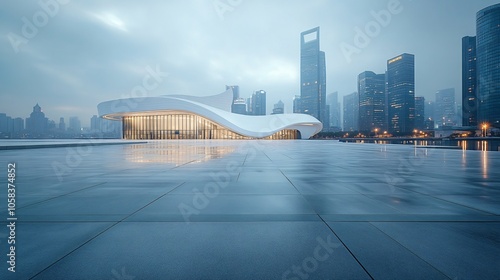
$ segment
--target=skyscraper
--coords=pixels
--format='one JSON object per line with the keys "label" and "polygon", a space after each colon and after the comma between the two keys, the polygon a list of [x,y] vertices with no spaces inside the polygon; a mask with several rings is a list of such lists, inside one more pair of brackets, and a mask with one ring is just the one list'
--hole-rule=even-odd
{"label": "skyscraper", "polygon": [[415,128],[420,130],[425,129],[426,129],[425,120],[425,98],[423,97],[415,97]]}
{"label": "skyscraper", "polygon": [[10,117],[9,117],[4,113],[0,113],[0,133],[8,133],[9,131],[9,122]]}
{"label": "skyscraper", "polygon": [[17,133],[19,133],[23,131],[24,129],[24,119],[23,119],[19,117],[13,119],[13,123],[12,132]]}
{"label": "skyscraper", "polygon": [[342,125],[341,124],[341,113],[340,102],[338,102],[338,92],[334,92],[327,95],[327,104],[329,105],[330,109],[330,115],[329,113],[330,119],[330,127],[334,127],[338,129],[340,129]]}
{"label": "skyscraper", "polygon": [[239,94],[239,87],[238,85],[234,85],[230,86],[226,85],[226,90],[232,89],[233,95],[233,101],[231,105],[231,112],[235,113],[235,101],[240,97]]}
{"label": "skyscraper", "polygon": [[37,103],[33,108],[33,112],[31,113],[29,118],[26,119],[26,129],[35,137],[46,132],[48,127],[48,118],[46,118],[44,113],[42,112],[41,108]]}
{"label": "skyscraper", "polygon": [[479,103],[478,120],[479,123],[487,123],[491,126],[500,127],[500,35],[500,4],[495,4],[479,11],[476,16],[476,48],[477,59],[476,63],[477,69],[477,94]]}
{"label": "skyscraper", "polygon": [[358,123],[359,109],[359,95],[356,91],[354,93],[344,96],[343,101],[343,109],[344,131],[358,131],[359,129]]}
{"label": "skyscraper", "polygon": [[247,115],[253,115],[253,111],[251,110],[253,110],[252,101],[252,96],[251,96],[246,99]]}
{"label": "skyscraper", "polygon": [[300,107],[301,103],[301,99],[299,95],[295,95],[294,99],[293,100],[293,113],[299,113],[303,112],[301,110],[301,105]]}
{"label": "skyscraper", "polygon": [[386,130],[385,105],[385,74],[376,74],[370,71],[366,71],[358,75],[359,110],[359,131],[370,132],[375,129]]}
{"label": "skyscraper", "polygon": [[246,104],[246,100],[243,98],[238,98],[233,101],[233,105],[232,112],[238,114],[246,115],[247,113]]}
{"label": "skyscraper", "polygon": [[64,120],[64,118],[62,117],[60,117],[59,125],[58,127],[60,131],[66,131],[66,126]]}
{"label": "skyscraper", "polygon": [[300,62],[301,100],[301,112],[312,116],[323,122],[325,121],[326,113],[326,74],[325,53],[320,50],[320,31],[319,26],[310,30],[301,33],[301,58]]}
{"label": "skyscraper", "polygon": [[272,114],[284,114],[284,103],[280,100],[275,104],[274,105],[274,106]]}
{"label": "skyscraper", "polygon": [[266,115],[266,92],[263,90],[259,90],[254,92],[251,99],[252,99],[251,106],[252,104],[252,115]]}
{"label": "skyscraper", "polygon": [[436,119],[435,115],[435,102],[433,101],[425,101],[424,111],[425,115],[425,119],[429,119],[433,121]]}
{"label": "skyscraper", "polygon": [[476,89],[477,85],[476,56],[476,37],[467,36],[462,38],[462,126],[477,126],[477,115],[478,111],[477,94]]}
{"label": "skyscraper", "polygon": [[69,125],[68,130],[74,133],[80,133],[81,131],[81,123],[78,117],[70,117],[69,120]]}
{"label": "skyscraper", "polygon": [[437,115],[436,118],[435,123],[438,127],[447,126],[451,126],[456,125],[455,120],[455,107],[456,109],[455,100],[455,90],[452,88],[440,90],[436,93],[436,111]]}
{"label": "skyscraper", "polygon": [[93,132],[99,132],[101,127],[100,120],[101,122],[101,117],[100,119],[97,115],[93,115],[90,120],[90,130]]}
{"label": "skyscraper", "polygon": [[411,134],[414,129],[415,105],[415,82],[414,59],[414,55],[405,53],[387,61],[387,89],[388,111],[388,131],[392,134]]}

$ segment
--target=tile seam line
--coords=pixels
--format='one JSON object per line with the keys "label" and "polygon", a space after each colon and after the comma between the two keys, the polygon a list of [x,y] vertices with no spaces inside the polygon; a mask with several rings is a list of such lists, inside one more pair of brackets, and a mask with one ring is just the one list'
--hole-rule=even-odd
{"label": "tile seam line", "polygon": [[437,271],[441,273],[441,274],[449,279],[452,279],[445,273],[419,256],[414,252],[405,246],[388,234],[379,228],[371,222],[368,222],[368,225],[369,224],[386,236],[398,244],[403,248],[404,248],[413,255],[436,270]]}
{"label": "tile seam line", "polygon": [[[248,152],[246,155],[245,153],[245,157],[242,164],[241,163],[241,168],[242,170],[243,169],[248,156]],[[238,177],[237,175],[236,182],[240,181],[239,180],[239,178],[241,174],[241,170],[240,171],[239,173],[238,171]]]}
{"label": "tile seam line", "polygon": [[356,257],[353,253],[346,245],[342,240],[333,230],[328,224],[320,215],[319,213],[315,211],[311,204],[299,191],[295,186],[289,179],[282,171],[283,170],[279,169],[280,171],[295,189],[301,194],[303,198],[307,203],[316,214],[322,222],[336,237],[339,240],[349,253],[363,270],[372,280],[374,279],[370,273],[367,270]]}
{"label": "tile seam line", "polygon": [[[499,215],[494,213],[479,209],[469,206],[455,202],[443,199],[431,194],[428,194],[416,191],[417,190],[410,190],[403,187],[398,187],[405,190],[410,191],[414,193],[429,197],[435,199],[460,206],[466,208],[476,211],[485,213],[489,215]],[[465,196],[467,195],[463,195],[461,196]]]}
{"label": "tile seam line", "polygon": [[344,242],[335,232],[325,220],[318,214],[318,215],[321,220],[336,237],[339,240],[349,253],[359,265],[372,280],[374,280],[374,278],[368,271],[360,261],[350,249]]}
{"label": "tile seam line", "polygon": [[[493,223],[500,223],[500,220],[422,220],[355,220],[334,220],[324,219],[325,221],[339,223],[438,223],[442,224],[455,223],[486,223],[484,224]],[[20,223],[30,224],[41,223],[84,223],[107,222],[118,222],[116,218],[116,220],[52,220],[29,220],[17,221]],[[184,222],[184,220],[179,219],[178,221],[172,220],[155,220],[151,219],[146,221],[120,221],[124,223],[131,222]],[[281,220],[258,220],[268,222],[284,221],[288,221],[292,222],[297,221],[315,221],[313,220],[299,220],[283,219]],[[291,214],[297,216],[309,216],[314,217],[321,216],[324,214],[311,213],[309,214]],[[287,215],[289,214],[258,214],[265,216],[278,216]],[[255,214],[239,214],[236,216],[249,216]],[[198,222],[207,222],[205,221],[195,221]],[[0,222],[0,223],[8,223],[6,222]],[[243,222],[249,222],[247,221],[240,221]],[[316,221],[320,221],[319,219]]]}
{"label": "tile seam line", "polygon": [[21,209],[35,205],[42,203],[44,203],[48,201],[62,197],[76,193],[82,191],[96,187],[104,184],[108,182],[102,182],[94,185],[93,185],[80,189],[67,193],[52,197],[48,199],[36,202],[23,206],[17,208],[17,209]]}
{"label": "tile seam line", "polygon": [[120,220],[116,222],[115,222],[108,227],[101,231],[97,234],[83,243],[78,246],[63,256],[53,262],[49,265],[32,276],[28,279],[33,279],[40,275],[45,271],[59,262],[68,256],[72,254],[81,248],[97,238],[112,228],[119,224],[123,221],[137,213],[158,200],[165,196],[172,191],[186,183],[184,181],[177,186],[171,190],[158,197],[127,216]]}

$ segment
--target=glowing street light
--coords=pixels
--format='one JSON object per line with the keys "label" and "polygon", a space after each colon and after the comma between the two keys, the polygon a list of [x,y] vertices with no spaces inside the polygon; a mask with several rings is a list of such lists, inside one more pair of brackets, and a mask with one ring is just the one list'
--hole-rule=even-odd
{"label": "glowing street light", "polygon": [[483,123],[482,126],[482,131],[484,128],[484,132],[483,137],[486,137],[487,135],[486,136],[487,132],[488,124],[487,123]]}

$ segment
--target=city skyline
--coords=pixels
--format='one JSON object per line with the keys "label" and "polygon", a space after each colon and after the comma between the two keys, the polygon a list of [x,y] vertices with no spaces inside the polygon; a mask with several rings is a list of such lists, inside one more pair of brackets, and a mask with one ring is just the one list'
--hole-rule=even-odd
{"label": "city skyline", "polygon": [[[358,74],[364,71],[383,73],[386,59],[405,52],[416,54],[416,95],[431,100],[437,89],[456,88],[456,100],[461,100],[461,37],[475,35],[476,12],[496,2],[494,1],[457,2],[445,1],[430,4],[402,1],[362,1],[358,4],[314,2],[307,4],[292,0],[285,6],[279,3],[242,2],[223,11],[212,4],[199,1],[173,3],[121,4],[90,2],[61,4],[48,15],[46,24],[37,28],[32,38],[23,38],[24,18],[33,24],[33,14],[44,9],[36,2],[21,5],[13,1],[2,2],[0,25],[4,40],[0,47],[2,65],[8,69],[0,86],[1,111],[12,117],[27,118],[33,106],[38,102],[52,121],[77,115],[83,121],[82,126],[89,126],[88,119],[96,113],[95,105],[104,100],[131,96],[132,89],[143,83],[144,78],[156,74],[155,88],[146,92],[148,96],[171,94],[184,94],[203,95],[218,91],[228,84],[239,84],[241,96],[247,96],[258,89],[266,90],[268,99],[266,113],[272,112],[272,105],[279,100],[285,102],[285,112],[291,112],[293,96],[300,94],[300,46],[297,41],[297,34],[316,26],[321,26],[322,51],[326,53],[326,92],[339,92],[339,99],[356,90]],[[365,46],[355,46],[356,29],[362,30],[371,23],[377,23],[375,15],[387,10],[390,3],[399,4],[386,25],[382,20],[377,35],[369,38]],[[347,45],[357,47],[358,52],[346,55],[341,47]],[[17,53],[12,43],[13,33],[28,42],[18,40]],[[417,35],[426,33],[426,40],[416,41]],[[431,41],[440,48],[427,48],[427,41]],[[297,20],[293,22],[282,20],[296,15]],[[254,21],[255,15],[262,17],[263,21]],[[453,9],[453,15],[446,14],[449,9]],[[276,14],[277,8],[284,12]],[[443,63],[433,63],[438,59]]]}

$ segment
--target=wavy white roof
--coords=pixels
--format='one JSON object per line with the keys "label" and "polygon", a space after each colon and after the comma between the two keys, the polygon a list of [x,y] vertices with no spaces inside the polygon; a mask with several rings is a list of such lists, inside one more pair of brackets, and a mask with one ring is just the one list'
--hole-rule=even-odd
{"label": "wavy white roof", "polygon": [[259,116],[254,116],[235,114],[223,109],[232,107],[231,106],[233,96],[231,88],[225,92],[214,96],[202,97],[179,95],[166,95],[155,97],[145,97],[120,99],[103,102],[98,105],[98,113],[100,117],[108,119],[120,120],[123,116],[138,115],[167,114],[172,111],[181,112],[189,112],[206,118],[232,131],[245,136],[260,138],[266,137],[284,129],[295,129],[299,131],[302,139],[307,139],[319,132],[322,128],[321,122],[312,116],[305,114],[282,114]]}

